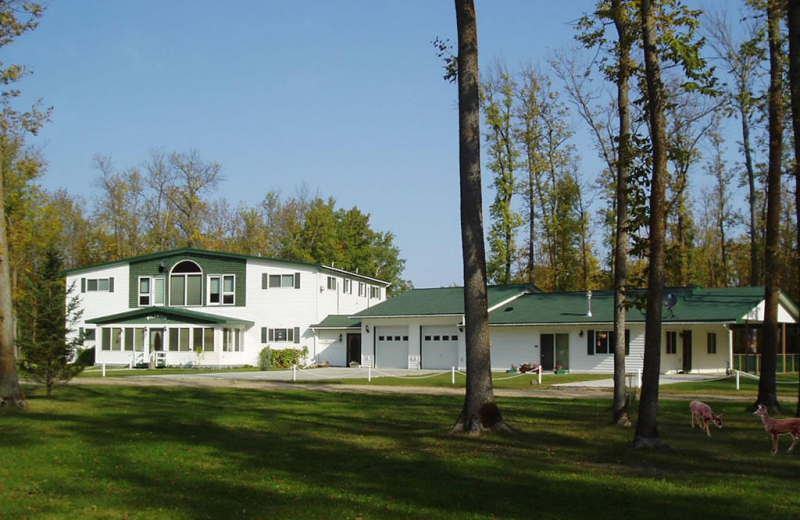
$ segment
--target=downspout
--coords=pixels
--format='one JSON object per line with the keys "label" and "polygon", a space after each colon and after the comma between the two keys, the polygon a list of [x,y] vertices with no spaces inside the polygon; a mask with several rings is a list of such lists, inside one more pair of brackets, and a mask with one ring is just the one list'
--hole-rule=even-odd
{"label": "downspout", "polygon": [[729,348],[728,357],[728,368],[731,374],[733,371],[733,366],[734,368],[733,359],[733,330],[729,324],[724,324],[725,329],[727,329],[728,333],[728,350]]}

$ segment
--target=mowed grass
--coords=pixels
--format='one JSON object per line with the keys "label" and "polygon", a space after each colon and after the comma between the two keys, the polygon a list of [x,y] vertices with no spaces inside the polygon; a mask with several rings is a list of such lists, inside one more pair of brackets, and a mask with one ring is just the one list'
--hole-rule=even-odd
{"label": "mowed grass", "polygon": [[503,415],[519,434],[470,437],[447,432],[463,402],[461,397],[302,391],[269,391],[177,387],[71,386],[57,389],[54,399],[44,399],[37,388],[29,398],[30,410],[0,409],[0,519],[376,519],[601,519],[606,518],[711,519],[794,518],[800,510],[800,453],[788,455],[786,437],[777,456],[769,455],[771,442],[759,420],[746,409],[750,402],[709,402],[717,413],[724,411],[725,429],[713,429],[711,439],[691,427],[687,401],[662,401],[659,406],[659,432],[671,448],[653,451],[632,450],[633,430],[610,427],[609,400],[497,399]]}

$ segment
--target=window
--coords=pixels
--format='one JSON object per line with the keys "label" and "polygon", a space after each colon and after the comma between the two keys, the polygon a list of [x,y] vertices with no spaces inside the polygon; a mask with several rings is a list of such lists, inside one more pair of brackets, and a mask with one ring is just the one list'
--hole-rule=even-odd
{"label": "window", "polygon": [[343,293],[352,294],[352,281],[349,279],[344,279],[343,282]]}
{"label": "window", "polygon": [[235,352],[239,352],[243,350],[240,335],[240,331],[237,329],[223,328],[223,351]]}
{"label": "window", "polygon": [[359,282],[358,289],[358,296],[366,296],[366,287],[364,283],[363,282]]}
{"label": "window", "polygon": [[293,328],[272,328],[268,329],[268,342],[288,342],[299,343],[300,339],[299,327],[295,327]]}
{"label": "window", "polygon": [[716,354],[717,350],[717,340],[716,333],[709,332],[707,335],[707,354]]}
{"label": "window", "polygon": [[114,292],[114,278],[100,278],[98,279],[81,279],[81,292]]}
{"label": "window", "polygon": [[96,337],[96,329],[92,328],[88,328],[83,331],[84,336],[84,340],[89,341],[95,341]]}
{"label": "window", "polygon": [[200,267],[195,263],[188,261],[183,261],[175,266],[170,277],[170,305],[177,306],[197,306],[202,305],[202,276]]}
{"label": "window", "polygon": [[269,284],[269,288],[299,288],[299,273],[293,273],[295,274],[271,275],[268,276]]}
{"label": "window", "polygon": [[235,302],[235,279],[234,275],[217,275],[209,277],[208,292],[209,290],[209,305],[233,305]]}
{"label": "window", "polygon": [[[615,346],[615,333],[611,330],[587,330],[587,355],[604,354],[613,354]],[[630,355],[630,329],[625,329],[625,355]],[[453,340],[458,339],[456,335]]]}
{"label": "window", "polygon": [[111,350],[116,351],[121,350],[122,340],[122,335],[123,333],[122,328],[115,327],[111,329]]}
{"label": "window", "polygon": [[327,288],[330,290],[335,290],[337,287],[337,279],[334,277],[329,277],[331,276],[327,277]]}
{"label": "window", "polygon": [[150,306],[151,296],[151,279],[148,277],[139,278],[139,306]]}
{"label": "window", "polygon": [[166,286],[164,277],[153,278],[153,305],[159,306],[163,306],[165,303],[165,288]]}
{"label": "window", "polygon": [[371,287],[370,290],[370,298],[376,299],[380,299],[381,295],[381,288],[379,287]]}
{"label": "window", "polygon": [[104,327],[101,330],[101,350],[111,350],[111,342],[110,340],[111,336],[111,332],[110,328]]}
{"label": "window", "polygon": [[677,331],[666,331],[666,354],[677,354]]}

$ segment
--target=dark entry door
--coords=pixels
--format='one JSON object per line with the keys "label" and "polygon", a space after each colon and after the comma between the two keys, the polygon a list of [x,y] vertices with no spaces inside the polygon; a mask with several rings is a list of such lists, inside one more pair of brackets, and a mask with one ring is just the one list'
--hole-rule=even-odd
{"label": "dark entry door", "polygon": [[347,358],[346,362],[348,366],[354,361],[359,364],[363,363],[362,362],[361,353],[361,334],[347,334]]}
{"label": "dark entry door", "polygon": [[689,373],[692,369],[692,331],[687,330],[682,331],[683,351],[683,373]]}
{"label": "dark entry door", "polygon": [[543,334],[540,336],[541,358],[541,362],[542,370],[554,370],[555,350],[555,338],[554,334]]}

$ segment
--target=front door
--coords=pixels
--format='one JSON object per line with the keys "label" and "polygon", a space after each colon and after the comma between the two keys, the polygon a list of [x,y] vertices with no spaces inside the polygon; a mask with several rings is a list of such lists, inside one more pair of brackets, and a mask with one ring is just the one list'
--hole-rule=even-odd
{"label": "front door", "polygon": [[362,363],[361,354],[361,333],[355,334],[347,334],[347,357],[346,361],[348,366],[349,366],[351,362],[355,362],[360,365]]}
{"label": "front door", "polygon": [[541,362],[542,370],[553,370],[555,365],[555,334],[543,334],[540,336],[541,350]]}
{"label": "front door", "polygon": [[692,332],[688,330],[682,331],[683,355],[683,372],[687,373],[691,372],[692,368]]}
{"label": "front door", "polygon": [[163,329],[150,329],[149,340],[150,350],[159,352],[164,350],[163,345]]}

